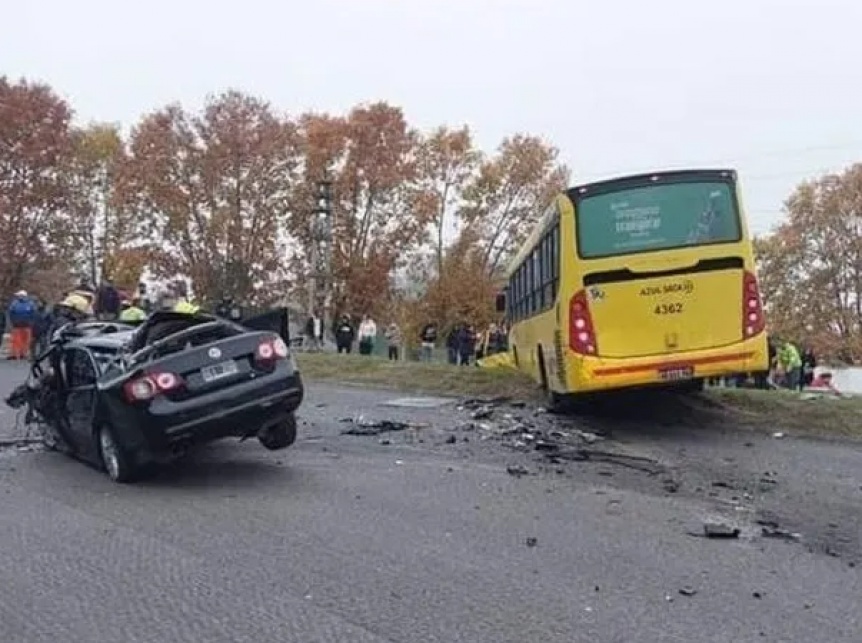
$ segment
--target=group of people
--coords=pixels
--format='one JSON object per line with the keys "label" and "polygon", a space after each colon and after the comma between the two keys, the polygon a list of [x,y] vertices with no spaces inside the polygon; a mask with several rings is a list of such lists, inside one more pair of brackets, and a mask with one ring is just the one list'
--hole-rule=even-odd
{"label": "group of people", "polygon": [[807,388],[821,390],[827,390],[837,394],[839,393],[833,382],[831,373],[827,371],[816,372],[818,362],[815,352],[809,347],[805,347],[801,350],[792,342],[788,340],[781,341],[770,338],[769,347],[770,368],[769,379],[776,387],[802,391]]}
{"label": "group of people", "polygon": [[44,349],[56,330],[67,323],[91,319],[136,323],[146,319],[150,306],[143,294],[146,290],[142,286],[138,293],[131,298],[114,286],[110,279],[106,279],[96,288],[83,278],[75,288],[63,294],[55,304],[49,305],[46,301],[23,290],[15,293],[6,309],[4,314],[0,314],[0,337],[9,329],[9,343],[6,357],[11,360],[27,360],[35,357]]}
{"label": "group of people", "polygon": [[[725,384],[738,387],[750,386],[750,380],[754,387],[766,390],[775,389],[783,389],[801,391],[808,389],[823,390],[838,394],[838,390],[834,386],[831,372],[825,371],[817,372],[818,360],[812,348],[806,346],[801,349],[791,340],[770,337],[768,343],[769,370],[752,374],[742,374],[727,379]],[[720,383],[712,380],[711,384],[716,385]]]}
{"label": "group of people", "polygon": [[[454,325],[446,335],[445,345],[448,363],[456,365],[468,365],[487,355],[505,351],[507,347],[507,334],[502,327],[493,323],[485,333],[478,333],[473,325],[465,322]],[[355,344],[360,355],[373,355],[380,333],[377,324],[370,315],[364,315],[358,326],[349,314],[343,314],[335,320],[332,331],[338,353],[351,353]],[[434,360],[440,337],[437,323],[425,324],[417,338],[420,346],[420,360],[429,362]],[[404,337],[400,326],[394,321],[383,328],[382,339],[386,344],[388,360],[396,361],[403,358]],[[305,329],[306,338],[312,351],[323,350],[324,330],[322,317],[316,313],[308,318]]]}

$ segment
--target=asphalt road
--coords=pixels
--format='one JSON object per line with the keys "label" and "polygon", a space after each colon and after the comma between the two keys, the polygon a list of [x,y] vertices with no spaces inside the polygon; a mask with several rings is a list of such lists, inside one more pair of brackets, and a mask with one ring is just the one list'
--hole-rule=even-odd
{"label": "asphalt road", "polygon": [[[524,410],[499,408],[479,427],[464,425],[470,416],[452,405],[422,410],[383,407],[396,394],[312,385],[302,413],[301,440],[289,451],[269,454],[254,442],[220,444],[140,485],[115,485],[99,472],[56,453],[7,451],[0,455],[0,638],[3,643],[70,642],[442,642],[702,642],[790,641],[839,643],[862,640],[862,621],[859,616],[862,515],[862,450],[856,447],[724,430],[688,419],[686,423],[600,418],[576,425],[612,433],[589,447],[653,460],[657,469],[641,471],[637,460],[550,462],[516,438],[512,449],[498,436],[496,418],[523,415],[529,432],[552,421]],[[351,424],[338,420],[361,415],[367,419],[406,419],[431,425],[376,437],[341,435]],[[742,529],[738,539],[716,540],[692,536],[708,521],[722,521]],[[767,519],[800,534],[798,542],[762,537],[757,520]],[[0,393],[5,393],[23,373],[22,366],[0,363]],[[13,412],[2,409],[0,428],[7,436],[16,432]],[[569,419],[556,427],[569,433],[576,423]],[[515,465],[528,473],[517,477],[506,470]]]}

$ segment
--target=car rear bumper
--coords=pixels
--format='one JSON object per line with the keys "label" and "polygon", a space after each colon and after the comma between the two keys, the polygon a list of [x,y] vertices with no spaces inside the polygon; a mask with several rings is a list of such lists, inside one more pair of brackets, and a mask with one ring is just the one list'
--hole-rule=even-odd
{"label": "car rear bumper", "polygon": [[294,372],[268,376],[267,381],[259,380],[237,386],[228,393],[222,391],[190,400],[176,401],[159,399],[147,406],[135,407],[124,406],[122,416],[114,422],[128,449],[153,457],[171,453],[180,446],[185,447],[229,437],[245,437],[255,435],[260,429],[285,420],[301,403],[304,396],[304,388],[299,373]]}

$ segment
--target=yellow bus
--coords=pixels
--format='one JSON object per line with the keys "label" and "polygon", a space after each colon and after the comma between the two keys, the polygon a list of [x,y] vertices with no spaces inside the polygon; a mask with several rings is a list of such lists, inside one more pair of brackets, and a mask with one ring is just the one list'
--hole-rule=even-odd
{"label": "yellow bus", "polygon": [[498,299],[498,309],[504,309],[510,324],[509,345],[515,365],[543,386],[552,404],[570,395],[661,384],[699,390],[707,378],[768,369],[768,353],[764,314],[756,276],[753,247],[741,201],[736,172],[730,169],[665,171],[576,186],[559,195],[543,215],[510,266],[505,294]]}

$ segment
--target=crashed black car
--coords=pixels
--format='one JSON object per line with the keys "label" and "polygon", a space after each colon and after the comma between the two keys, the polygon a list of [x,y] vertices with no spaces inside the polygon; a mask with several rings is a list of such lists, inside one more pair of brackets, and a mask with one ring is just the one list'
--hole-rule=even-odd
{"label": "crashed black car", "polygon": [[287,309],[279,309],[239,323],[202,313],[156,312],[138,327],[118,323],[94,322],[71,324],[56,330],[46,351],[35,360],[27,382],[15,390],[6,401],[12,408],[28,407],[28,421],[40,423],[48,441],[79,458],[102,467],[115,482],[130,482],[157,464],[173,460],[201,444],[227,437],[256,438],[269,450],[285,449],[296,440],[295,411],[303,399],[303,383],[290,351]]}

